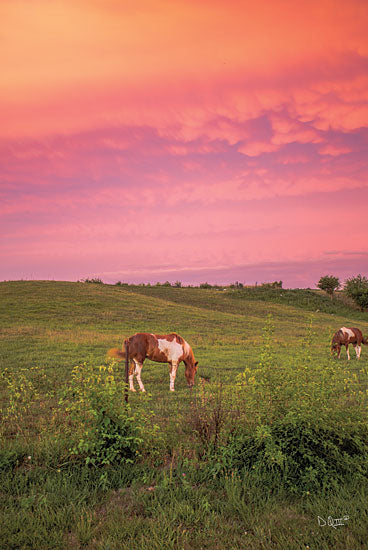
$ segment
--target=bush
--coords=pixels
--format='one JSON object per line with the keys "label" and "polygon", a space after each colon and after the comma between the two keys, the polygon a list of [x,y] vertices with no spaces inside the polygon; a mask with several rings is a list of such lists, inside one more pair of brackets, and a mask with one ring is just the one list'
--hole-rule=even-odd
{"label": "bush", "polygon": [[363,309],[368,308],[368,278],[359,274],[355,277],[349,278],[345,281],[344,290],[347,295],[354,300],[354,301],[359,307]]}
{"label": "bush", "polygon": [[237,281],[229,286],[231,287],[229,288],[236,289],[241,289],[245,286],[243,284]]}
{"label": "bush", "polygon": [[262,282],[261,287],[265,288],[282,289],[283,284],[281,280],[279,281],[275,281],[271,283],[263,283]]}
{"label": "bush", "polygon": [[222,442],[226,441],[226,424],[229,419],[230,411],[229,404],[224,398],[222,385],[216,385],[212,387],[210,392],[207,391],[204,383],[200,381],[199,388],[195,393],[194,398],[191,402],[190,416],[187,419],[187,425],[191,433],[194,433],[200,444],[197,451],[200,456],[205,454],[211,449],[216,449]]}
{"label": "bush", "polygon": [[329,295],[332,297],[335,290],[337,290],[340,286],[340,282],[339,278],[332,276],[328,275],[324,275],[326,276],[321,277],[317,285],[317,287],[324,291]]}
{"label": "bush", "polygon": [[71,384],[66,388],[60,401],[70,419],[72,444],[69,450],[72,455],[81,457],[88,464],[95,466],[129,463],[133,463],[139,457],[144,445],[144,438],[156,435],[158,427],[151,422],[151,414],[146,412],[136,405],[134,414],[129,406],[123,402],[125,384],[116,380],[114,370],[114,363],[96,368],[86,364],[75,367],[73,371]]}
{"label": "bush", "polygon": [[211,286],[210,284],[206,282],[207,283],[201,283],[199,286],[199,288],[204,289],[210,289],[212,288],[212,284]]}
{"label": "bush", "polygon": [[100,284],[104,284],[102,280],[99,278],[88,278],[84,279],[81,279],[81,282],[85,283]]}
{"label": "bush", "polygon": [[295,493],[325,489],[335,488],[349,477],[354,477],[360,479],[368,478],[368,462],[367,457],[368,449],[367,430],[358,427],[346,433],[341,433],[338,428],[325,429],[299,419],[292,423],[287,419],[281,419],[270,425],[260,425],[255,431],[240,430],[231,436],[226,446],[218,449],[217,454],[221,459],[221,471],[234,471],[251,473],[256,476],[266,476],[270,474],[275,474],[280,477],[282,484],[288,489]]}

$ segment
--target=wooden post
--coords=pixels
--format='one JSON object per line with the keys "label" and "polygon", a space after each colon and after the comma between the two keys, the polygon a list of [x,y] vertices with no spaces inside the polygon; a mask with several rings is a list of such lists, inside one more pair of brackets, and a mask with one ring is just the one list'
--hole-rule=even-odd
{"label": "wooden post", "polygon": [[128,403],[128,397],[129,371],[129,343],[128,338],[125,342],[125,402]]}

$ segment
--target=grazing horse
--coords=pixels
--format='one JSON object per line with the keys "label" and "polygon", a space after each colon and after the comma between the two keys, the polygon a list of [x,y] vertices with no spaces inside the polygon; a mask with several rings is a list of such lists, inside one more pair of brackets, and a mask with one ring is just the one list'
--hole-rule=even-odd
{"label": "grazing horse", "polygon": [[[138,333],[125,340],[124,344],[128,344],[130,365],[129,374],[129,383],[131,391],[135,391],[133,381],[135,373],[141,392],[145,391],[141,378],[141,372],[144,360],[147,358],[156,362],[168,363],[170,366],[170,391],[174,391],[174,385],[177,369],[180,362],[183,361],[185,365],[185,375],[189,387],[194,386],[194,379],[198,364],[195,360],[193,352],[190,346],[182,337],[175,333],[164,335],[159,335],[148,333]],[[109,356],[115,357],[121,360],[125,358],[125,349],[121,350],[114,348],[108,351]]]}
{"label": "grazing horse", "polygon": [[361,330],[357,328],[351,328],[341,327],[334,335],[331,344],[331,352],[332,356],[336,351],[340,359],[341,348],[344,344],[346,349],[348,360],[350,360],[349,348],[349,344],[353,344],[356,354],[356,355],[359,360],[361,353],[361,344],[368,345],[368,341],[364,339]]}

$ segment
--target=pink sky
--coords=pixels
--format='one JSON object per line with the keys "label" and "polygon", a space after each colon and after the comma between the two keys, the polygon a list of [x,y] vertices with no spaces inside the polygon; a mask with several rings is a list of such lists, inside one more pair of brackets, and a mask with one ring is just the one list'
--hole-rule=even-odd
{"label": "pink sky", "polygon": [[167,281],[229,283],[236,281],[251,284],[282,279],[286,287],[314,287],[321,275],[330,274],[344,278],[368,271],[368,9],[367,0],[226,0],[52,0],[2,0],[0,7],[1,32],[0,127],[0,280],[19,279],[73,280],[99,276],[106,282],[146,282]]}

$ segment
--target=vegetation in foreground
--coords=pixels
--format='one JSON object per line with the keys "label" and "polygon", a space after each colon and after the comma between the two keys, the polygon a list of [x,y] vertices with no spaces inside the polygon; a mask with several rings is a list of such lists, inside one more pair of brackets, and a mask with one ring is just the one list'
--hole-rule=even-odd
{"label": "vegetation in foreground", "polygon": [[[361,361],[338,361],[329,356],[329,339],[339,326],[358,324],[367,334],[368,322],[361,312],[350,310],[343,316],[316,310],[312,316],[306,308],[250,299],[237,288],[231,294],[208,289],[164,288],[158,297],[157,289],[47,282],[0,283],[1,366],[1,415],[0,488],[2,515],[0,538],[4,548],[296,548],[364,548],[368,515],[368,439],[367,426],[368,350],[364,347]],[[150,394],[129,394],[129,405],[125,406],[122,370],[115,362],[105,362],[106,350],[140,329],[161,333],[176,330],[192,344],[200,364],[194,392],[186,389],[183,371],[179,369],[175,394],[170,394],[167,366],[147,362],[141,375]],[[328,525],[328,517],[345,519],[339,527]],[[318,516],[327,522],[319,526]]]}

